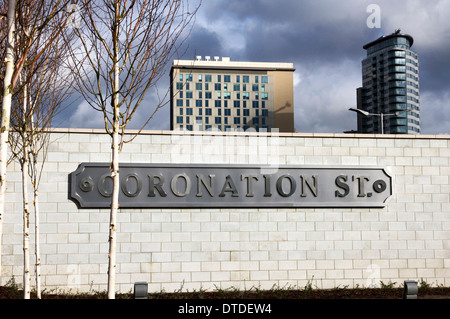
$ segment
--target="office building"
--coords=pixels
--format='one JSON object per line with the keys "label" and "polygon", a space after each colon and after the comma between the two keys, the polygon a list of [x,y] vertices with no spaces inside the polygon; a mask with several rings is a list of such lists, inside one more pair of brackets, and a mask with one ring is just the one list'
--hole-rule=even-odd
{"label": "office building", "polygon": [[171,70],[171,129],[195,131],[218,130],[222,131],[233,130],[247,130],[251,128],[257,131],[272,131],[277,128],[281,132],[294,132],[293,77],[294,68],[292,63],[235,62],[226,57],[221,58],[217,57],[212,58],[208,57],[198,57],[194,60],[174,60]]}
{"label": "office building", "polygon": [[396,32],[390,35],[381,37],[374,41],[367,44],[363,47],[367,52],[367,56],[362,62],[362,76],[363,86],[357,89],[357,99],[358,109],[368,112],[369,116],[358,113],[358,133],[413,134],[420,134],[419,74],[418,54],[410,49],[414,44],[413,36],[401,34],[399,29]]}

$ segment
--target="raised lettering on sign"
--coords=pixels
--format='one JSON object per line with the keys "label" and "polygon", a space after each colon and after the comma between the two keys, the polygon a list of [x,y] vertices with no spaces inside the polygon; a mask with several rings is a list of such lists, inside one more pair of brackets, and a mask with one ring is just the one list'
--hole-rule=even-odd
{"label": "raised lettering on sign", "polygon": [[[120,164],[120,190],[119,203],[121,208],[204,207],[384,207],[388,198],[392,195],[392,178],[383,168],[317,167],[281,166],[268,175],[265,167],[246,165],[179,165],[161,164],[157,165],[135,164]],[[78,204],[80,208],[109,207],[112,193],[112,181],[108,163],[82,163],[75,172],[70,174],[70,198]]]}

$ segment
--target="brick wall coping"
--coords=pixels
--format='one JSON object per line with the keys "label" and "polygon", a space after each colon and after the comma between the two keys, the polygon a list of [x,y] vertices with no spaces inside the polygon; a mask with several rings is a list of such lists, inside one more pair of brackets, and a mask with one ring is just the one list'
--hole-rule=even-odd
{"label": "brick wall coping", "polygon": [[[312,138],[356,138],[367,139],[371,138],[382,139],[439,139],[450,140],[450,135],[418,135],[396,134],[365,134],[343,133],[283,133],[261,132],[236,132],[232,131],[228,132],[214,131],[182,131],[160,130],[143,130],[139,133],[142,135],[191,135],[196,136],[200,135],[209,136],[213,135],[216,136],[220,135],[227,136],[273,136],[282,137],[305,138],[305,137]],[[50,132],[57,133],[95,134],[106,134],[104,129],[65,128],[64,128],[52,128]],[[127,130],[125,134],[135,134],[139,132],[138,130]]]}

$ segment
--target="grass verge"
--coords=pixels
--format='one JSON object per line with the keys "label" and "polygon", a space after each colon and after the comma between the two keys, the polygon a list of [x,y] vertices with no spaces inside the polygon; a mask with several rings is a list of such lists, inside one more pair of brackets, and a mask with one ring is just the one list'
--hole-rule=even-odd
{"label": "grass verge", "polygon": [[[149,293],[148,298],[151,299],[403,299],[403,287],[396,287],[395,283],[391,283],[386,284],[380,281],[380,288],[357,288],[339,287],[332,289],[314,289],[310,283],[302,289],[273,287],[272,289],[266,290],[256,288],[252,288],[248,290],[240,290],[232,288],[228,289],[222,289],[218,288],[213,291],[196,291],[188,292],[180,290],[173,292],[165,292]],[[107,299],[107,292],[92,291],[84,293],[72,293],[53,291],[42,291],[42,299]],[[450,287],[433,287],[422,280],[419,284],[418,299],[450,299]],[[0,286],[0,299],[23,299],[23,292],[20,286],[12,279],[4,286]],[[116,293],[116,299],[134,299],[133,292],[127,293]],[[36,300],[36,294],[32,291],[31,298]]]}

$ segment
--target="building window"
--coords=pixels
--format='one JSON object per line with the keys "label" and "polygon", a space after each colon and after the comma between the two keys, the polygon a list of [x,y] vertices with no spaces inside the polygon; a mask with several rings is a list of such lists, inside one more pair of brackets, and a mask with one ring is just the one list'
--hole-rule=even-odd
{"label": "building window", "polygon": [[215,107],[221,107],[221,100],[215,100]]}
{"label": "building window", "polygon": [[215,117],[215,124],[221,124],[221,117]]}
{"label": "building window", "polygon": [[236,75],[236,83],[240,83],[240,75]]}
{"label": "building window", "polygon": [[187,91],[186,93],[186,97],[187,99],[191,99],[193,96],[193,92],[191,91]]}
{"label": "building window", "polygon": [[202,90],[202,83],[196,83],[196,90]]}
{"label": "building window", "polygon": [[261,83],[268,83],[268,76],[262,76],[261,79]]}
{"label": "building window", "polygon": [[233,86],[233,90],[236,91],[240,91],[240,84],[234,84]]}
{"label": "building window", "polygon": [[252,107],[255,108],[259,108],[259,101],[252,101]]}
{"label": "building window", "polygon": [[238,117],[234,117],[234,124],[240,124],[240,118]]}
{"label": "building window", "polygon": [[227,83],[231,82],[231,76],[229,75],[224,75],[224,82],[228,82]]}
{"label": "building window", "polygon": [[264,100],[268,100],[268,93],[262,93],[261,96],[262,99]]}
{"label": "building window", "polygon": [[259,85],[257,84],[253,84],[252,87],[252,91],[255,91],[253,92],[258,91],[259,91]]}
{"label": "building window", "polygon": [[210,116],[212,115],[212,110],[210,109],[206,109],[205,111],[205,115]]}
{"label": "building window", "polygon": [[177,99],[176,103],[177,107],[182,107],[183,105],[183,100],[179,99]]}
{"label": "building window", "polygon": [[235,108],[239,108],[240,106],[240,101],[234,101],[234,106]]}
{"label": "building window", "polygon": [[196,100],[196,107],[202,107],[202,100]]}
{"label": "building window", "polygon": [[[193,112],[192,108],[186,108],[186,115],[192,115],[193,113]],[[188,121],[187,122],[188,124]]]}
{"label": "building window", "polygon": [[220,91],[221,89],[221,84],[219,83],[215,83],[215,89],[216,91]]}
{"label": "building window", "polygon": [[177,116],[177,124],[179,124],[183,123],[183,117],[181,116]]}
{"label": "building window", "polygon": [[212,92],[205,92],[205,98],[207,99],[211,99],[212,97]]}
{"label": "building window", "polygon": [[181,82],[177,82],[176,85],[176,89],[178,90],[182,90],[183,88],[183,83]]}
{"label": "building window", "polygon": [[205,82],[211,82],[212,80],[212,76],[210,75],[205,75]]}
{"label": "building window", "polygon": [[243,76],[243,83],[249,83],[249,76]]}
{"label": "building window", "polygon": [[249,93],[245,92],[244,94],[243,92],[243,98],[244,100],[248,100],[249,98]]}
{"label": "building window", "polygon": [[224,99],[231,99],[231,93],[229,92],[224,92]]}
{"label": "building window", "polygon": [[255,76],[255,83],[259,83],[259,76]]}

